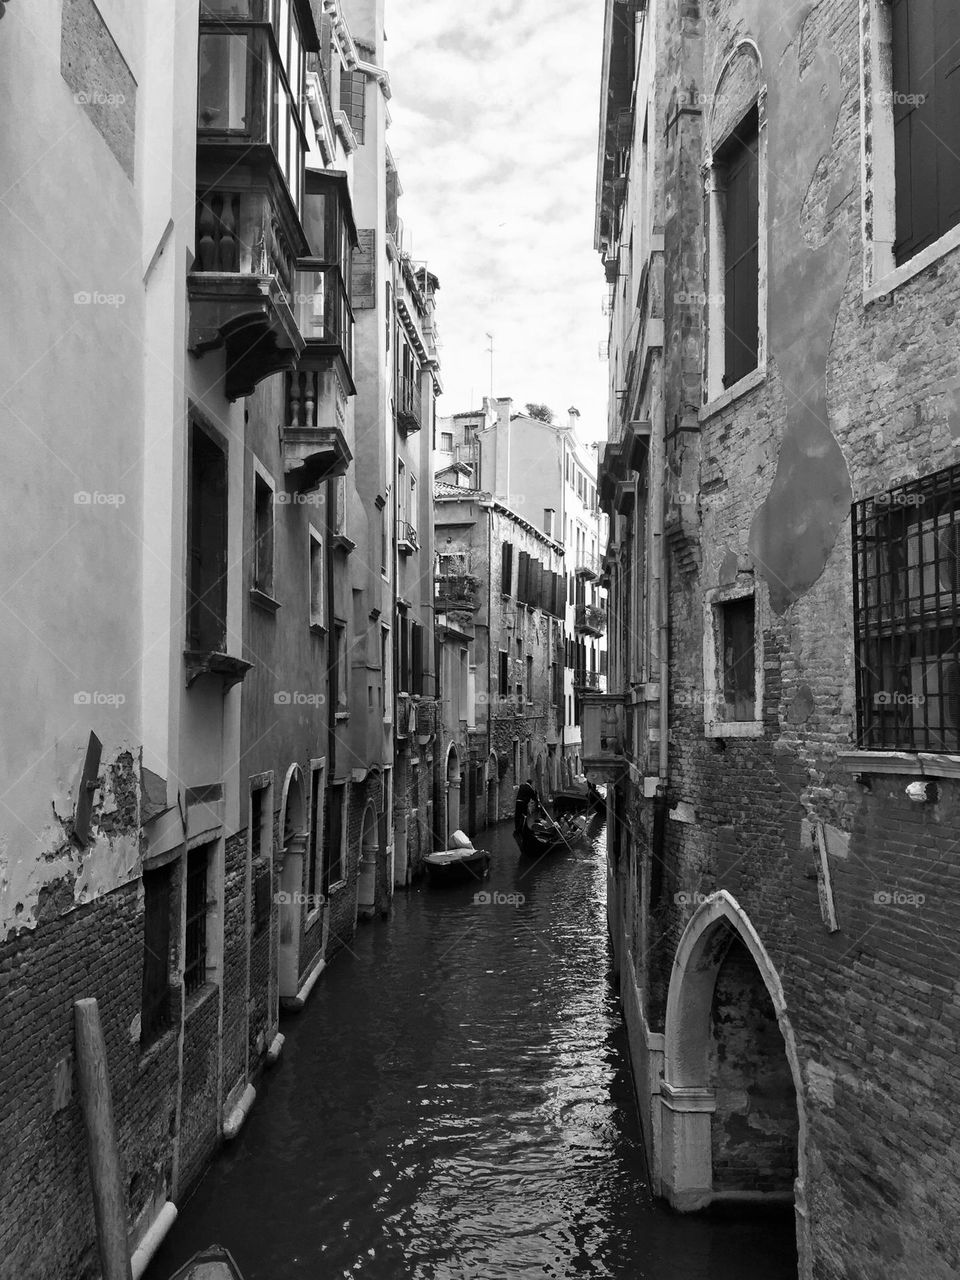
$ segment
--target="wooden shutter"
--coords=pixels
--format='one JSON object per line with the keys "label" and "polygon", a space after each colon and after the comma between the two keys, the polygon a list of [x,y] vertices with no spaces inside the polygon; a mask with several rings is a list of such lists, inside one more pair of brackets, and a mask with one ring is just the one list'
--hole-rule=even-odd
{"label": "wooden shutter", "polygon": [[517,594],[517,599],[522,602],[528,602],[529,554],[523,550],[519,554],[518,569]]}
{"label": "wooden shutter", "polygon": [[376,229],[362,229],[358,231],[359,244],[352,251],[352,271],[351,302],[354,309],[369,309],[374,307],[376,302]]}
{"label": "wooden shutter", "polygon": [[512,570],[513,548],[512,543],[504,542],[502,546],[501,589],[502,594],[508,595],[512,594]]}
{"label": "wooden shutter", "polygon": [[757,366],[758,351],[759,243],[759,197],[758,116],[755,108],[744,119],[723,151],[721,161],[726,166],[725,195],[724,314],[725,338],[725,386],[732,386]]}
{"label": "wooden shutter", "polygon": [[932,0],[928,4],[897,0],[892,4],[893,90],[896,190],[896,237],[894,252],[898,264],[908,259],[960,221],[960,9],[955,0]]}
{"label": "wooden shutter", "polygon": [[399,665],[398,674],[400,691],[411,692],[410,677],[409,644],[409,623],[406,615],[401,615],[399,619]]}

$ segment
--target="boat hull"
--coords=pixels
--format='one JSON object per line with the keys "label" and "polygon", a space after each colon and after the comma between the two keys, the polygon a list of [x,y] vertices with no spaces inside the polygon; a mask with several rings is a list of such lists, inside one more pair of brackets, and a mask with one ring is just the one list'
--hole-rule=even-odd
{"label": "boat hull", "polygon": [[445,853],[428,855],[424,860],[429,883],[440,886],[472,880],[482,880],[488,873],[491,859],[489,853],[484,850],[472,850],[463,852],[455,851],[455,857]]}
{"label": "boat hull", "polygon": [[525,828],[519,833],[513,832],[522,857],[535,857],[547,855],[568,848],[568,844],[562,833],[558,831],[540,835]]}

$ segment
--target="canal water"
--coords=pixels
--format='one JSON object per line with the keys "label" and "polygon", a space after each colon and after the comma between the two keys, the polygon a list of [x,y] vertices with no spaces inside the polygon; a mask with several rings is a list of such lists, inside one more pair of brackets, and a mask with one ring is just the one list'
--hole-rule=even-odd
{"label": "canal water", "polygon": [[222,1153],[185,1207],[148,1273],[147,1280],[166,1280],[192,1253],[216,1241],[230,1249],[247,1280],[496,1280],[591,1277],[643,1280],[796,1280],[792,1213],[754,1218],[682,1216],[669,1212],[649,1192],[623,1032],[609,975],[602,840],[533,865],[519,864],[509,824],[482,834],[494,857],[485,884],[433,890],[424,883],[395,898],[391,921],[366,924],[322,976],[304,1012],[283,1024],[286,1040],[282,1061],[264,1076],[245,1129]]}

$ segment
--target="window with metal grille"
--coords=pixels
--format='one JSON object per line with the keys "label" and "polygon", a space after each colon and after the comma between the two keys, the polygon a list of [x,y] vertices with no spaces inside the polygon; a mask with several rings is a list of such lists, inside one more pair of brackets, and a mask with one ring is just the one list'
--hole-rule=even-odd
{"label": "window with metal grille", "polygon": [[186,921],[184,959],[184,985],[186,994],[190,995],[201,987],[206,979],[207,913],[207,883],[208,851],[205,846],[188,852],[186,879]]}
{"label": "window with metal grille", "polygon": [[724,196],[724,370],[723,385],[729,388],[757,367],[759,340],[759,153],[758,112],[755,107],[744,118],[718,153],[716,163],[723,174]]}
{"label": "window with metal grille", "polygon": [[960,464],[853,505],[854,608],[859,745],[866,749],[960,752],[960,571]]}
{"label": "window with metal grille", "polygon": [[960,222],[960,7],[955,0],[930,0],[922,4],[909,0],[892,0],[892,87],[896,196],[896,239],[893,253],[899,266]]}
{"label": "window with metal grille", "polygon": [[169,985],[171,897],[172,871],[170,865],[151,871],[143,871],[144,897],[144,942],[141,1007],[141,1047],[145,1048],[159,1037],[169,1024]]}

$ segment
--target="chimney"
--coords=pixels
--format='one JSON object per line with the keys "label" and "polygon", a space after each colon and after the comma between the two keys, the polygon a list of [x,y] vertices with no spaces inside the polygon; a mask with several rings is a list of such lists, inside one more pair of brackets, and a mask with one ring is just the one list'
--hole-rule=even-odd
{"label": "chimney", "polygon": [[576,431],[577,426],[581,415],[579,411],[576,407],[571,406],[568,410],[568,428],[572,431]]}
{"label": "chimney", "polygon": [[497,398],[496,405],[497,416],[495,478],[494,493],[509,504],[510,500],[510,433],[511,429],[510,416],[512,397]]}

